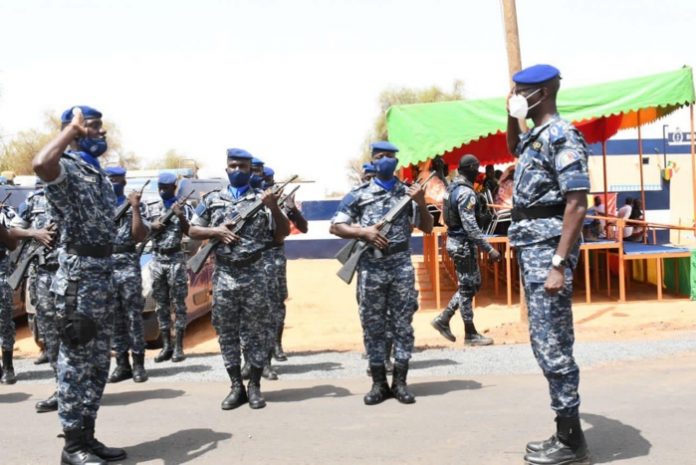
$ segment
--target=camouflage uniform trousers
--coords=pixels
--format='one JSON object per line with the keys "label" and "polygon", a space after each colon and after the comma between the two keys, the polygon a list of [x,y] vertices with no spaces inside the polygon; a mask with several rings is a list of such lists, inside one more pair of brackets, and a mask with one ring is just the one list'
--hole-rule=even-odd
{"label": "camouflage uniform trousers", "polygon": [[382,364],[386,361],[387,332],[392,329],[396,362],[406,362],[410,359],[414,344],[413,316],[418,307],[417,292],[415,288],[415,277],[410,252],[401,252],[396,254],[378,259],[366,255],[360,260],[358,283],[359,312],[363,331],[363,337],[371,366]]}
{"label": "camouflage uniform trousers", "polygon": [[118,354],[129,352],[141,354],[145,352],[145,342],[143,316],[144,299],[142,293],[142,275],[138,256],[134,253],[114,254],[115,312],[113,343],[114,351]]}
{"label": "camouflage uniform trousers", "polygon": [[520,273],[523,278],[526,302],[528,309],[530,341],[534,355],[549,384],[552,409],[560,416],[574,416],[578,414],[580,399],[578,391],[579,381],[579,369],[573,357],[574,331],[572,309],[572,270],[577,263],[578,251],[577,246],[568,258],[572,266],[566,267],[564,285],[559,294],[551,295],[544,290],[544,283],[551,268],[551,261],[558,244],[558,239],[552,239],[544,242],[517,248],[520,267]]}
{"label": "camouflage uniform trousers", "polygon": [[241,352],[241,335],[245,336],[245,353],[251,365],[261,369],[266,362],[272,342],[269,330],[273,321],[267,295],[267,276],[263,259],[247,266],[238,267],[216,264],[213,276],[213,293],[212,324],[216,331],[224,363],[226,368],[240,366]]}
{"label": "camouflage uniform trousers", "polygon": [[284,325],[286,314],[286,307],[285,302],[288,298],[287,275],[287,260],[284,251],[284,246],[269,249],[270,259],[269,279],[273,279],[275,282],[271,288],[269,285],[269,297],[271,309],[275,324],[275,331],[274,336]]}
{"label": "camouflage uniform trousers", "polygon": [[185,330],[187,321],[186,305],[185,301],[188,294],[188,278],[185,259],[183,252],[177,252],[176,254],[165,256],[154,255],[151,265],[152,287],[152,294],[156,304],[156,310],[160,331],[168,333],[171,325],[171,306],[174,306],[176,330]]}
{"label": "camouflage uniform trousers", "polygon": [[[56,275],[52,288],[56,296],[56,315],[59,322],[66,316],[66,304],[69,300],[68,295],[72,286],[76,287],[76,306],[69,312],[89,316],[96,324],[96,336],[84,345],[70,345],[61,340],[57,365],[59,418],[63,429],[75,429],[82,425],[84,417],[96,418],[109,372],[110,362],[111,337],[113,332],[114,300],[114,287],[112,274],[87,270],[81,270],[76,273],[81,279],[70,282],[64,272],[60,268]],[[107,258],[98,260],[111,260]]]}
{"label": "camouflage uniform trousers", "polygon": [[13,291],[8,284],[7,281],[11,273],[9,262],[9,258],[6,256],[0,260],[0,343],[2,350],[9,351],[13,350],[15,342],[15,326],[12,318],[13,310]]}
{"label": "camouflage uniform trousers", "polygon": [[453,315],[459,306],[463,322],[473,322],[473,298],[480,289],[481,285],[481,275],[477,259],[478,255],[478,251],[476,245],[472,243],[458,241],[448,237],[447,244],[447,251],[454,263],[458,282],[458,290],[452,297],[446,309],[447,313]]}
{"label": "camouflage uniform trousers", "polygon": [[50,363],[55,371],[60,344],[58,326],[57,328],[55,305],[55,296],[51,290],[51,286],[56,272],[45,268],[37,266],[35,272],[31,277],[30,294],[30,299],[36,310],[35,322],[44,345],[44,349]]}

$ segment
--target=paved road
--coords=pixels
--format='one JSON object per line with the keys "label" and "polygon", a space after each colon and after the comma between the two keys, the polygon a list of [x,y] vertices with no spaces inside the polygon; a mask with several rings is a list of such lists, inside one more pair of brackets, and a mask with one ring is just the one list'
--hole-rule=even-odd
{"label": "paved road", "polygon": [[[263,384],[269,407],[255,412],[245,406],[235,411],[222,412],[218,407],[228,388],[220,373],[219,357],[193,357],[182,364],[152,369],[153,381],[139,385],[129,382],[108,386],[98,424],[99,437],[107,443],[126,447],[131,458],[123,464],[355,464],[521,464],[523,444],[528,440],[546,438],[551,432],[553,414],[549,411],[546,383],[534,366],[527,346],[509,346],[462,351],[427,350],[416,354],[411,386],[419,401],[413,406],[403,406],[392,400],[373,408],[362,405],[362,396],[370,384],[363,372],[365,363],[356,353],[329,353],[295,356],[281,367],[282,380]],[[650,464],[693,463],[696,401],[696,339],[692,333],[671,341],[631,343],[577,344],[582,369],[583,422],[595,463]],[[2,422],[2,464],[56,464],[63,441],[55,437],[59,430],[56,414],[34,414],[33,403],[51,392],[50,371],[32,366],[31,376],[24,371],[21,382],[13,386],[0,386],[0,405]]]}

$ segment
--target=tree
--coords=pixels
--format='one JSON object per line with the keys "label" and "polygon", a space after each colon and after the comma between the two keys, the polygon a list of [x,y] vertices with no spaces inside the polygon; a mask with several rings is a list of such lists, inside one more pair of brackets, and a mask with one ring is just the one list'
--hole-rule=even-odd
{"label": "tree", "polygon": [[380,112],[373,124],[373,128],[368,134],[363,142],[360,155],[348,161],[347,167],[349,180],[354,183],[359,182],[362,172],[362,164],[369,161],[371,157],[370,143],[376,140],[388,140],[388,134],[386,120],[386,113],[389,108],[394,105],[451,101],[464,99],[463,90],[463,81],[455,80],[450,91],[442,90],[438,85],[420,89],[403,88],[391,88],[383,90],[378,97],[378,101]]}
{"label": "tree", "polygon": [[[38,152],[43,147],[61,131],[61,120],[52,112],[46,112],[43,129],[30,129],[21,131],[13,135],[8,142],[0,141],[0,171],[8,170],[13,171],[18,175],[33,175],[32,162],[33,158]],[[138,157],[132,152],[125,152],[122,146],[120,131],[114,123],[107,120],[103,123],[107,131],[108,150],[102,160],[102,165],[106,166],[118,164],[130,169],[137,168],[139,164]]]}
{"label": "tree", "polygon": [[197,168],[196,162],[190,157],[184,154],[180,153],[175,149],[170,149],[160,158],[149,164],[149,169],[167,169],[190,168]]}

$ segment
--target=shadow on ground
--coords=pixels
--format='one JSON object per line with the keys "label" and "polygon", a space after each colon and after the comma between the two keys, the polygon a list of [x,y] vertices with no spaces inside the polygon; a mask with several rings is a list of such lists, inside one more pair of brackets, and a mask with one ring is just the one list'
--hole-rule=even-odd
{"label": "shadow on ground", "polygon": [[41,369],[39,370],[35,369],[28,371],[19,371],[16,375],[18,381],[33,381],[51,379],[55,378],[54,372],[50,369]]}
{"label": "shadow on ground", "polygon": [[447,380],[445,381],[413,383],[409,383],[409,387],[412,393],[416,396],[426,396],[443,395],[451,392],[465,390],[482,389],[482,384],[476,381],[470,380]]}
{"label": "shadow on ground", "polygon": [[585,434],[593,464],[609,463],[649,455],[652,444],[642,436],[641,431],[634,427],[613,419],[599,415],[584,413],[580,418],[592,427],[585,429]]}
{"label": "shadow on ground", "polygon": [[162,367],[150,368],[146,369],[150,377],[157,377],[174,376],[181,373],[201,373],[211,371],[214,369],[209,365],[196,364],[192,365],[179,365]]}
{"label": "shadow on ground", "polygon": [[274,366],[279,375],[288,374],[299,374],[317,371],[332,371],[342,369],[342,364],[334,362],[322,362],[316,363],[294,365],[288,365],[274,364]]}
{"label": "shadow on ground", "polygon": [[178,465],[192,461],[217,448],[219,442],[230,439],[232,434],[224,432],[216,432],[208,428],[198,428],[178,431],[158,439],[125,448],[129,458],[121,463],[126,464],[137,464],[155,460],[164,465]]}
{"label": "shadow on ground", "polygon": [[102,405],[108,406],[125,405],[156,399],[170,399],[183,396],[186,391],[174,389],[168,389],[159,389],[139,391],[131,391],[116,393],[105,393],[102,400]]}
{"label": "shadow on ground", "polygon": [[0,394],[0,404],[5,403],[15,403],[22,402],[30,398],[30,394],[22,392],[15,392],[13,393]]}
{"label": "shadow on ground", "polygon": [[351,392],[345,388],[332,385],[319,385],[306,388],[284,389],[276,391],[266,392],[264,394],[265,399],[270,402],[296,402],[318,398],[334,398],[350,396]]}
{"label": "shadow on ground", "polygon": [[413,360],[409,362],[409,368],[412,370],[422,369],[426,369],[443,366],[450,366],[459,364],[455,360],[449,359],[435,359],[431,360]]}

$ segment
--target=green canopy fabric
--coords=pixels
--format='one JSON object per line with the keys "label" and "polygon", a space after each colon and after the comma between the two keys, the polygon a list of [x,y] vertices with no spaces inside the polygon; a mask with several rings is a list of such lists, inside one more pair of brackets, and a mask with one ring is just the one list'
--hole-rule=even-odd
{"label": "green canopy fabric", "polygon": [[[498,141],[487,148],[477,145],[482,163],[501,162],[502,158],[509,157],[502,141],[507,123],[505,98],[486,99],[422,104],[400,105],[391,107],[387,113],[388,139],[400,148],[399,157],[401,167],[427,160],[436,156],[454,152],[468,144],[491,136]],[[605,140],[618,130],[634,127],[654,121],[695,100],[692,69],[686,66],[675,71],[571,89],[560,89],[557,102],[559,112],[563,118],[575,122],[590,143]]]}

